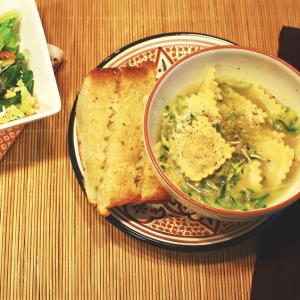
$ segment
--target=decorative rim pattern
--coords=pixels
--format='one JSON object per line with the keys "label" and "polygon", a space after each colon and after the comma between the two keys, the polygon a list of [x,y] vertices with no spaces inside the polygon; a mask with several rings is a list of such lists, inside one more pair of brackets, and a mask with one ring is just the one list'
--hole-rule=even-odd
{"label": "decorative rim pattern", "polygon": [[[112,209],[111,214],[107,219],[114,225],[123,231],[139,239],[157,246],[173,250],[188,251],[199,251],[218,248],[224,246],[235,243],[252,235],[274,220],[275,217],[267,217],[243,223],[224,222],[216,221],[197,215],[176,202],[171,201],[167,204],[142,205],[128,206]],[[182,51],[186,51],[184,55],[189,54],[190,48],[194,51],[218,45],[231,45],[234,43],[215,37],[196,33],[176,32],[174,33],[164,34],[148,37],[130,44],[118,50],[97,66],[100,67],[117,67],[127,65],[136,65],[147,59],[155,61],[158,69],[157,76],[158,78],[177,60],[181,58],[176,55]],[[75,174],[84,191],[84,185],[77,145],[77,139],[75,130],[76,114],[76,100],[72,109],[70,118],[68,136],[69,153]]]}
{"label": "decorative rim pattern", "polygon": [[0,162],[5,155],[12,146],[15,141],[24,128],[24,125],[21,125],[13,127],[3,130],[0,131]]}

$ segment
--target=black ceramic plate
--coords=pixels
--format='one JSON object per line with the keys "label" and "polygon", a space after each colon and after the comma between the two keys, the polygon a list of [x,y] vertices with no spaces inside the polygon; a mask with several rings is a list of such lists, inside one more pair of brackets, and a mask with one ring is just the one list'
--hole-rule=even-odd
{"label": "black ceramic plate", "polygon": [[[202,216],[184,207],[179,203],[173,200],[166,203],[162,203],[139,205],[130,205],[117,208],[111,209],[111,215],[106,219],[124,232],[129,234],[141,240],[163,248],[184,251],[199,251],[213,249],[230,245],[245,239],[255,234],[272,221],[275,217],[268,217],[257,220],[246,222],[223,222],[210,219]],[[124,47],[118,50],[100,63],[98,67],[117,67],[129,65],[136,65],[149,59],[157,64],[157,77],[160,77],[171,65],[184,56],[197,50],[218,45],[229,45],[234,43],[216,37],[195,33],[168,33],[149,37],[139,40]],[[81,166],[76,133],[76,100],[70,117],[68,137],[69,152],[73,167],[75,173],[80,185],[84,189],[83,171]]]}

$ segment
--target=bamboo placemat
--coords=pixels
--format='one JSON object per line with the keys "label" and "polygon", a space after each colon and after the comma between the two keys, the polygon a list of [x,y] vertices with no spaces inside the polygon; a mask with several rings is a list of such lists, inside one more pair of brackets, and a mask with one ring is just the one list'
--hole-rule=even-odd
{"label": "bamboo placemat", "polygon": [[300,26],[300,2],[296,0],[280,1],[255,0],[247,1],[224,0],[214,1],[119,0],[115,1],[79,0],[68,1],[54,0],[37,0],[38,5],[48,41],[62,48],[65,52],[65,61],[57,75],[57,79],[62,99],[62,112],[56,116],[29,125],[0,164],[0,299],[7,299],[159,299],[249,299],[255,256],[255,239],[250,240],[233,247],[206,253],[177,253],[152,247],[125,235],[98,215],[87,202],[74,176],[67,152],[67,128],[70,111],[77,92],[86,73],[113,51],[130,42],[148,35],[173,31],[191,31],[212,34],[246,45],[255,47],[276,54],[278,35],[282,25]]}

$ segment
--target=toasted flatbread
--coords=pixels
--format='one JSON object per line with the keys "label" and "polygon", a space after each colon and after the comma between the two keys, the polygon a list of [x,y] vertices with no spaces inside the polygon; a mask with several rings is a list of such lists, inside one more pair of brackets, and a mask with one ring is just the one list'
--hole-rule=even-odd
{"label": "toasted flatbread", "polygon": [[150,201],[161,201],[166,200],[170,197],[157,180],[152,170],[144,149],[142,133],[142,122],[144,106],[148,96],[155,82],[155,66],[151,63],[146,63],[140,67],[134,67],[94,69],[85,79],[78,97],[76,119],[77,132],[80,156],[84,172],[84,179],[87,196],[90,202],[96,205],[101,214],[109,215],[109,208],[132,203],[140,203]]}

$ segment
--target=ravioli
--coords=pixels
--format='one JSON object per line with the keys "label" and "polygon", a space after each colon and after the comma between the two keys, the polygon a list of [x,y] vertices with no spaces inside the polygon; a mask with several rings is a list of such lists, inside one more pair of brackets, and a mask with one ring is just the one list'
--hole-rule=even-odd
{"label": "ravioli", "polygon": [[217,123],[221,121],[221,115],[217,106],[216,100],[215,100],[213,95],[210,93],[204,92],[200,92],[196,94],[192,94],[192,95],[185,98],[184,101],[187,105],[190,113],[195,117],[202,116],[206,116],[210,122],[214,123],[213,124]]}
{"label": "ravioli", "polygon": [[284,139],[285,143],[291,147],[293,149],[294,149],[295,160],[298,162],[300,162],[300,136],[298,135],[286,135]]}
{"label": "ravioli", "polygon": [[216,130],[205,116],[199,116],[198,118],[190,127],[186,128],[186,132],[183,134],[182,138],[171,141],[170,146],[170,154],[176,161],[180,169],[186,177],[193,181],[199,181],[211,174],[223,164],[233,153],[234,149],[228,145],[222,137]]}
{"label": "ravioli", "polygon": [[210,68],[212,69],[209,69],[200,87],[200,92],[209,93],[212,95],[215,100],[220,100],[222,99],[221,90],[216,79],[216,69],[214,68]]}
{"label": "ravioli", "polygon": [[285,191],[292,180],[300,161],[300,117],[298,113],[282,103],[275,97],[259,85],[234,79],[219,79],[215,67],[208,71],[201,85],[195,90],[193,85],[189,93],[181,94],[169,102],[163,114],[160,128],[157,155],[160,165],[168,178],[185,193],[196,200],[218,208],[237,210],[252,210],[265,208],[278,196]]}
{"label": "ravioli", "polygon": [[284,109],[282,105],[277,101],[276,101],[275,97],[271,95],[265,90],[263,88],[256,84],[252,84],[249,88],[245,90],[243,94],[255,104],[266,112],[273,118],[274,118],[283,112]]}
{"label": "ravioli", "polygon": [[262,139],[262,137],[267,137],[275,140],[279,142],[283,142],[286,135],[284,132],[273,130],[270,128],[266,127],[262,127],[257,130],[248,131],[248,134],[249,140],[256,141]]}
{"label": "ravioli", "polygon": [[294,156],[294,150],[292,149],[281,141],[279,141],[268,136],[263,136],[260,140],[256,141],[254,146],[257,151],[257,153],[263,157],[262,164],[262,169],[264,177],[265,187],[275,187],[281,184],[286,177],[292,164]]}
{"label": "ravioli", "polygon": [[264,123],[267,116],[267,114],[261,109],[249,100],[243,96],[236,92],[230,87],[225,87],[223,90],[223,94],[224,104],[222,107],[222,112],[228,116],[232,115],[236,115],[235,117],[235,121],[239,122],[243,128],[251,129],[252,128],[257,128],[260,124]]}
{"label": "ravioli", "polygon": [[249,162],[248,162],[245,167],[243,171],[243,173],[240,180],[239,180],[237,189],[240,191],[247,189],[257,192],[261,191],[263,187],[262,182],[263,178],[262,177],[261,162],[258,160],[253,160]]}

